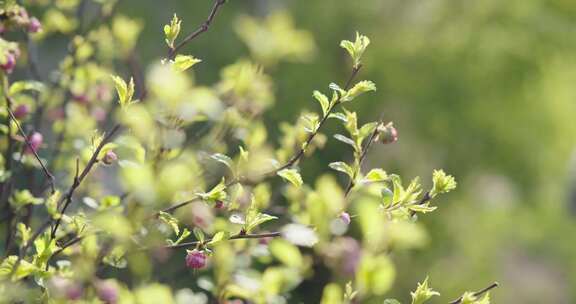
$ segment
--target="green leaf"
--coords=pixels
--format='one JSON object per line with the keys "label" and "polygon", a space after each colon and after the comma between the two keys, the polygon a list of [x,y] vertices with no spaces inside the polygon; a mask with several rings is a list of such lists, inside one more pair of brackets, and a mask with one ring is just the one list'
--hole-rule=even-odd
{"label": "green leaf", "polygon": [[302,266],[303,260],[301,253],[297,247],[281,239],[277,239],[270,242],[269,249],[273,256],[281,262],[287,266],[291,267],[298,268]]}
{"label": "green leaf", "polygon": [[343,162],[333,162],[329,164],[329,167],[335,170],[346,174],[351,178],[355,177],[354,176],[354,170],[347,164]]}
{"label": "green leaf", "polygon": [[195,237],[200,243],[204,243],[205,239],[205,235],[202,230],[196,227],[192,229]]}
{"label": "green leaf", "polygon": [[13,83],[12,84],[9,89],[9,95],[15,95],[23,91],[32,91],[41,92],[43,91],[45,87],[43,83],[36,81],[17,81]]}
{"label": "green leaf", "polygon": [[31,234],[32,236],[31,228],[26,226],[24,223],[21,222],[17,224],[17,227],[18,235],[21,241],[21,245],[22,247],[26,245],[26,243],[30,240]]}
{"label": "green leaf", "polygon": [[122,78],[118,76],[112,75],[112,76],[119,99],[119,103],[122,108],[124,108],[134,102],[132,100],[135,88],[133,77],[131,77],[128,85]]}
{"label": "green leaf", "polygon": [[229,233],[222,231],[218,232],[217,232],[208,243],[208,245],[214,245],[222,241],[229,239],[230,236]]}
{"label": "green leaf", "polygon": [[433,211],[437,209],[437,207],[435,206],[430,206],[429,203],[424,203],[426,204],[415,204],[408,207],[411,210],[415,212],[424,213],[428,213]]}
{"label": "green leaf", "polygon": [[363,80],[365,81],[361,81],[354,85],[351,89],[346,92],[340,100],[342,102],[350,101],[357,97],[358,96],[364,93],[372,91],[376,91],[376,87],[374,83],[371,81]]}
{"label": "green leaf", "polygon": [[328,117],[338,119],[344,122],[345,123],[347,122],[347,118],[345,114],[338,112],[334,113],[330,113]]}
{"label": "green leaf", "polygon": [[253,229],[266,222],[277,219],[277,217],[262,213],[258,209],[258,205],[253,195],[251,199],[251,204],[249,208],[246,213],[244,227],[244,231],[247,233],[251,232]]}
{"label": "green leaf", "polygon": [[[30,275],[39,270],[36,266],[24,260],[21,260],[17,270],[14,272],[14,276],[12,278],[13,281],[19,280]],[[16,263],[18,259],[18,256],[12,255],[3,260],[0,266],[0,277],[1,279],[5,278],[11,274]]]}
{"label": "green leaf", "polygon": [[206,193],[197,193],[202,199],[206,201],[211,203],[215,203],[217,201],[222,201],[226,200],[228,196],[225,190],[226,190],[226,186],[224,178],[215,187],[208,192]]}
{"label": "green leaf", "polygon": [[173,66],[176,71],[181,72],[185,71],[196,64],[203,61],[199,59],[189,55],[176,55],[175,60],[174,58]]}
{"label": "green leaf", "polygon": [[216,153],[209,156],[213,159],[225,165],[229,168],[232,169],[233,165],[233,162],[231,158],[223,154],[219,153]]}
{"label": "green leaf", "polygon": [[180,234],[179,222],[175,217],[168,213],[160,211],[159,214],[159,219],[171,227],[175,234],[178,235]]}
{"label": "green leaf", "polygon": [[371,123],[367,123],[362,126],[359,131],[359,136],[360,140],[362,140],[372,134],[378,125],[378,123],[376,122],[369,122]]}
{"label": "green leaf", "polygon": [[180,243],[190,235],[192,233],[186,228],[184,228],[181,234],[175,242],[172,242],[172,245],[175,245]]}
{"label": "green leaf", "polygon": [[175,13],[169,25],[165,25],[164,28],[165,40],[167,44],[170,48],[174,48],[174,43],[178,36],[180,32],[181,26],[181,21]]}
{"label": "green leaf", "polygon": [[365,175],[364,180],[370,182],[381,182],[386,181],[389,179],[388,175],[384,170],[379,168],[374,168],[376,169],[372,169]]}
{"label": "green leaf", "polygon": [[320,103],[322,109],[323,115],[324,116],[326,116],[330,108],[330,102],[327,96],[326,96],[320,92],[315,90],[313,93],[313,97]]}
{"label": "green leaf", "polygon": [[41,198],[38,198],[34,197],[30,191],[25,189],[26,190],[21,190],[15,191],[13,195],[10,197],[9,202],[12,207],[16,210],[29,204],[36,205],[42,204],[45,201]]}
{"label": "green leaf", "polygon": [[296,169],[284,169],[280,171],[277,174],[287,181],[294,185],[294,186],[299,187],[303,184],[303,181],[299,173]]}
{"label": "green leaf", "polygon": [[434,197],[438,194],[447,193],[455,189],[457,184],[453,176],[447,174],[442,170],[435,170],[433,173],[433,187],[430,193],[431,196]]}
{"label": "green leaf", "polygon": [[423,283],[418,283],[417,289],[413,292],[411,292],[412,302],[412,304],[422,304],[426,301],[427,301],[434,296],[439,296],[440,294],[428,287],[428,278],[426,278]]}
{"label": "green leaf", "polygon": [[353,61],[354,65],[356,68],[360,66],[362,56],[370,42],[369,38],[365,36],[361,35],[357,31],[355,41],[353,42],[347,40],[343,40],[339,45],[346,50],[349,54]]}
{"label": "green leaf", "polygon": [[61,215],[58,211],[58,205],[57,207],[58,201],[59,201],[61,196],[61,192],[57,189],[46,201],[45,206],[49,215],[51,215],[52,218],[56,219]]}
{"label": "green leaf", "polygon": [[352,147],[356,148],[356,143],[351,139],[343,135],[339,134],[335,134],[334,137],[336,139],[342,142],[352,146]]}

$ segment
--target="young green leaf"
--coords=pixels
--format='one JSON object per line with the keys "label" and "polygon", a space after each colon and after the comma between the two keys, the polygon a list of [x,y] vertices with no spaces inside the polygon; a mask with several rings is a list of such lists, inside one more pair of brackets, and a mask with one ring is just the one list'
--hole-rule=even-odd
{"label": "young green leaf", "polygon": [[233,165],[233,162],[231,158],[223,154],[219,153],[214,153],[216,154],[213,154],[209,157],[225,165],[229,168],[232,169]]}
{"label": "young green leaf", "polygon": [[422,304],[426,301],[428,301],[431,297],[440,295],[439,293],[431,289],[428,285],[428,278],[426,278],[423,283],[418,283],[417,289],[413,292],[411,292],[412,302],[412,304]]}
{"label": "young green leaf", "polygon": [[294,185],[294,186],[299,187],[303,184],[303,181],[299,173],[296,169],[284,169],[280,171],[277,174],[287,181]]}
{"label": "young green leaf", "polygon": [[356,148],[356,143],[351,139],[343,135],[339,134],[335,134],[334,137],[336,139],[353,147]]}
{"label": "young green leaf", "polygon": [[374,83],[371,81],[363,80],[365,81],[361,81],[356,84],[349,90],[345,93],[341,99],[341,102],[351,101],[352,100],[358,96],[364,93],[372,91],[376,91],[376,87]]}
{"label": "young green leaf", "polygon": [[173,62],[173,66],[176,71],[181,72],[185,71],[196,64],[202,61],[203,60],[187,55],[179,55],[181,54],[177,55],[176,56]]}
{"label": "young green leaf", "polygon": [[178,36],[181,28],[181,21],[175,13],[169,25],[165,25],[164,28],[165,40],[167,44],[170,48],[174,48],[174,43]]}
{"label": "young green leaf", "polygon": [[348,176],[352,178],[354,175],[354,170],[347,164],[343,162],[333,162],[329,164],[329,167],[337,171],[342,172],[348,175]]}
{"label": "young green leaf", "polygon": [[179,235],[180,233],[180,229],[178,223],[179,223],[177,219],[175,217],[168,213],[160,211],[158,215],[158,218],[165,223],[170,226],[176,235]]}
{"label": "young green leaf", "polygon": [[364,180],[368,182],[380,182],[387,181],[389,178],[387,174],[383,169],[378,168],[370,170],[366,175],[365,174]]}
{"label": "young green leaf", "polygon": [[41,92],[43,91],[45,87],[43,83],[36,81],[15,81],[17,82],[13,82],[9,89],[9,95],[15,95],[23,91],[32,91]]}
{"label": "young green leaf", "polygon": [[367,47],[370,43],[370,39],[365,36],[361,35],[357,32],[355,41],[353,42],[347,40],[343,40],[340,45],[343,48],[348,52],[354,63],[354,67],[358,68],[361,63],[361,58]]}
{"label": "young green leaf", "polygon": [[442,170],[435,170],[433,173],[433,187],[430,193],[431,196],[434,197],[438,194],[447,193],[456,188],[457,184],[453,176],[447,174]]}
{"label": "young green leaf", "polygon": [[327,96],[326,96],[320,92],[315,90],[313,93],[314,98],[320,103],[322,109],[323,115],[324,116],[326,116],[330,108],[330,102]]}
{"label": "young green leaf", "polygon": [[132,100],[135,88],[134,81],[131,77],[128,84],[119,76],[112,75],[112,76],[119,99],[119,103],[122,108],[124,108],[129,105],[133,102]]}
{"label": "young green leaf", "polygon": [[208,243],[208,245],[214,245],[222,241],[229,239],[230,236],[229,233],[222,231],[218,232],[217,232]]}
{"label": "young green leaf", "polygon": [[195,237],[200,243],[204,243],[205,239],[205,235],[201,229],[195,227],[194,229],[193,227],[193,232]]}

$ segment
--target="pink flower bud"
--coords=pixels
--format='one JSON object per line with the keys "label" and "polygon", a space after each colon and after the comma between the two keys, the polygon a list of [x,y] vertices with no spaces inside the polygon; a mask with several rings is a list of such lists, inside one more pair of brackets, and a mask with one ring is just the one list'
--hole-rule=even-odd
{"label": "pink flower bud", "polygon": [[6,72],[7,73],[12,73],[16,65],[16,60],[15,55],[9,52],[5,56],[5,62],[2,64],[0,64],[0,68]]}
{"label": "pink flower bud", "polygon": [[116,162],[118,158],[116,154],[112,151],[107,151],[102,160],[106,165],[110,165]]}
{"label": "pink flower bud", "polygon": [[114,304],[118,302],[118,289],[116,285],[113,281],[109,280],[104,280],[106,281],[101,281],[96,284],[96,291],[99,299],[103,301],[104,303],[109,304]]}
{"label": "pink flower bud", "polygon": [[38,132],[34,132],[28,139],[29,145],[26,145],[26,147],[24,153],[26,153],[31,154],[33,151],[36,152],[38,151],[43,142],[43,136],[42,134]]}
{"label": "pink flower bud", "polygon": [[88,101],[88,96],[87,98],[86,94],[74,94],[72,98],[73,98],[73,100],[81,104],[87,104],[89,100]]}
{"label": "pink flower bud", "polygon": [[398,140],[398,133],[392,122],[391,122],[384,126],[380,126],[378,130],[379,132],[379,136],[380,140],[383,144],[387,144],[394,143]]}
{"label": "pink flower bud", "polygon": [[351,221],[351,216],[346,212],[342,212],[339,217],[346,225],[349,225]]}
{"label": "pink flower bud", "polygon": [[17,106],[13,112],[14,116],[18,119],[22,119],[26,117],[28,114],[30,110],[29,106],[25,104],[21,104]]}
{"label": "pink flower bud", "polygon": [[189,251],[186,257],[186,265],[188,268],[197,269],[201,269],[205,267],[207,263],[207,255],[202,251],[200,251],[196,249]]}
{"label": "pink flower bud", "polygon": [[37,18],[33,17],[31,18],[27,29],[29,33],[36,33],[42,30],[42,26],[40,22]]}
{"label": "pink flower bud", "polygon": [[214,208],[219,209],[223,209],[224,207],[224,202],[219,200],[215,202]]}
{"label": "pink flower bud", "polygon": [[69,279],[58,276],[55,276],[49,280],[47,285],[51,292],[56,298],[60,298],[73,301],[78,300],[82,297],[83,293],[83,289],[81,285]]}

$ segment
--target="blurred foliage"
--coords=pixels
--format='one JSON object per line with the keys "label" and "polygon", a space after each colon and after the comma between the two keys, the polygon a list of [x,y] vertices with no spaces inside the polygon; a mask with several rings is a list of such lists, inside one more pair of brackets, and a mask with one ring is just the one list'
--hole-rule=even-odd
{"label": "blurred foliage", "polygon": [[[110,235],[116,245],[104,261],[111,266],[97,274],[99,278],[116,278],[111,287],[103,280],[91,281],[95,292],[115,287],[122,297],[140,303],[205,303],[211,293],[278,303],[341,303],[360,299],[360,303],[390,303],[426,300],[442,304],[497,280],[502,286],[490,294],[496,303],[572,303],[576,299],[575,246],[566,237],[576,232],[570,198],[575,179],[572,158],[575,145],[576,81],[576,2],[563,0],[484,1],[414,0],[306,1],[228,0],[209,30],[181,51],[195,57],[179,58],[184,73],[159,62],[166,55],[165,26],[178,14],[181,38],[207,17],[212,1],[168,1],[160,6],[154,1],[126,0],[113,9],[112,1],[87,1],[82,20],[95,18],[106,23],[85,35],[71,36],[77,29],[92,26],[78,20],[76,9],[82,0],[28,0],[31,15],[39,16],[44,31],[31,36],[37,45],[39,75],[57,88],[38,92],[50,121],[39,126],[52,146],[61,131],[66,138],[53,165],[65,172],[58,176],[62,188],[72,181],[76,154],[86,164],[93,150],[90,140],[93,130],[118,120],[130,130],[114,140],[120,166],[97,172],[81,187],[83,204],[64,222],[67,233],[85,233],[85,213],[94,213],[89,226]],[[223,199],[227,210],[265,210],[280,217],[279,222],[300,240],[319,241],[313,248],[301,249],[288,238],[263,242],[243,240],[213,244],[208,271],[192,272],[184,269],[184,252],[125,253],[145,214],[141,209],[152,210],[187,199],[199,192],[207,203],[194,203],[165,218],[166,225],[151,233],[150,243],[160,243],[167,234],[174,245],[191,236],[192,227],[199,227],[211,237],[218,231],[238,231],[248,226],[240,211],[231,223],[214,206]],[[371,79],[379,90],[344,106],[359,115],[357,127],[331,118],[313,141],[298,169],[280,174],[291,186],[277,180],[256,186],[236,186],[225,194],[217,186],[222,176],[238,171],[252,179],[274,167],[269,158],[284,164],[322,112],[311,96],[313,90],[328,92],[328,82],[344,83],[353,61],[336,45],[344,36],[353,40],[356,30],[370,37],[371,43],[362,58],[362,79]],[[357,158],[355,129],[382,116],[399,130],[399,141],[392,145],[374,145],[363,167],[384,169],[390,174],[390,194],[369,185],[353,195],[350,226],[342,228],[341,213],[349,203],[343,198],[348,177],[361,177],[338,162],[354,164]],[[458,178],[459,189],[432,206],[440,209],[415,221],[389,221],[390,213],[401,219],[410,214],[410,194],[422,194],[419,185],[409,186],[413,176],[424,176],[422,189],[437,189],[430,172],[441,167]],[[28,192],[43,178],[33,158],[27,155],[21,159],[33,184],[22,174],[10,203],[16,209],[43,203],[52,216],[41,192]],[[95,273],[90,261],[96,258],[103,240],[92,235],[70,250],[75,275],[85,281]],[[124,105],[138,98],[146,101],[129,105],[129,111],[117,110],[112,75],[116,75]],[[17,101],[36,111],[35,95],[28,92],[14,93]],[[27,53],[22,55],[14,79],[31,79],[25,65]],[[41,238],[34,250],[49,253],[53,244]],[[47,261],[22,262],[22,275]],[[4,286],[3,294],[22,297],[20,290]],[[53,264],[63,276],[70,275],[66,263]],[[26,226],[18,228],[20,241],[30,236]],[[465,294],[465,299],[484,304],[485,298]],[[315,226],[314,236],[307,230],[290,222]],[[0,171],[1,182],[8,177],[6,171]],[[345,133],[336,141],[330,134]],[[131,75],[135,89],[130,95]],[[47,73],[56,69],[63,75]],[[3,51],[14,45],[1,45]]]}

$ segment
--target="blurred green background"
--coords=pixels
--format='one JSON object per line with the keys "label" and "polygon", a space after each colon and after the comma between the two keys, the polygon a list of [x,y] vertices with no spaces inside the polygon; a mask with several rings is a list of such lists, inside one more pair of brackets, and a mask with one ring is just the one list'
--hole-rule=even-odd
{"label": "blurred green background", "polygon": [[[420,175],[427,181],[433,168],[443,168],[459,180],[458,190],[442,199],[439,211],[422,218],[430,233],[428,245],[421,249],[395,252],[393,258],[397,264],[398,276],[390,296],[406,301],[414,285],[428,274],[433,287],[442,293],[444,301],[455,297],[465,290],[479,289],[496,280],[502,284],[494,293],[495,303],[576,303],[576,249],[575,200],[570,194],[576,184],[574,149],[576,140],[576,3],[570,0],[465,1],[461,0],[324,0],[304,1],[229,0],[208,33],[186,46],[186,51],[204,60],[196,69],[197,83],[211,84],[217,81],[221,68],[251,54],[235,32],[237,18],[242,15],[264,16],[277,10],[287,11],[293,17],[296,28],[310,31],[316,43],[316,55],[308,61],[295,63],[282,62],[266,70],[275,80],[276,104],[265,116],[272,137],[280,132],[274,128],[282,121],[294,121],[303,108],[313,109],[312,90],[325,87],[332,81],[343,82],[348,72],[346,53],[337,46],[341,39],[352,39],[356,30],[370,37],[372,43],[366,54],[361,78],[374,80],[379,90],[350,106],[359,113],[361,123],[377,119],[382,112],[386,120],[393,120],[401,135],[398,144],[375,147],[366,166],[377,166],[409,178]],[[213,1],[158,1],[124,0],[118,9],[120,13],[143,21],[145,26],[138,44],[141,61],[149,62],[164,55],[162,27],[176,11],[183,20],[183,32],[189,32],[205,19]],[[304,173],[311,175],[324,171],[328,163],[350,154],[343,145],[329,141],[326,147],[304,162]],[[320,292],[323,278],[304,282],[294,293]],[[330,123],[325,133],[330,134],[337,130],[337,123]]]}

